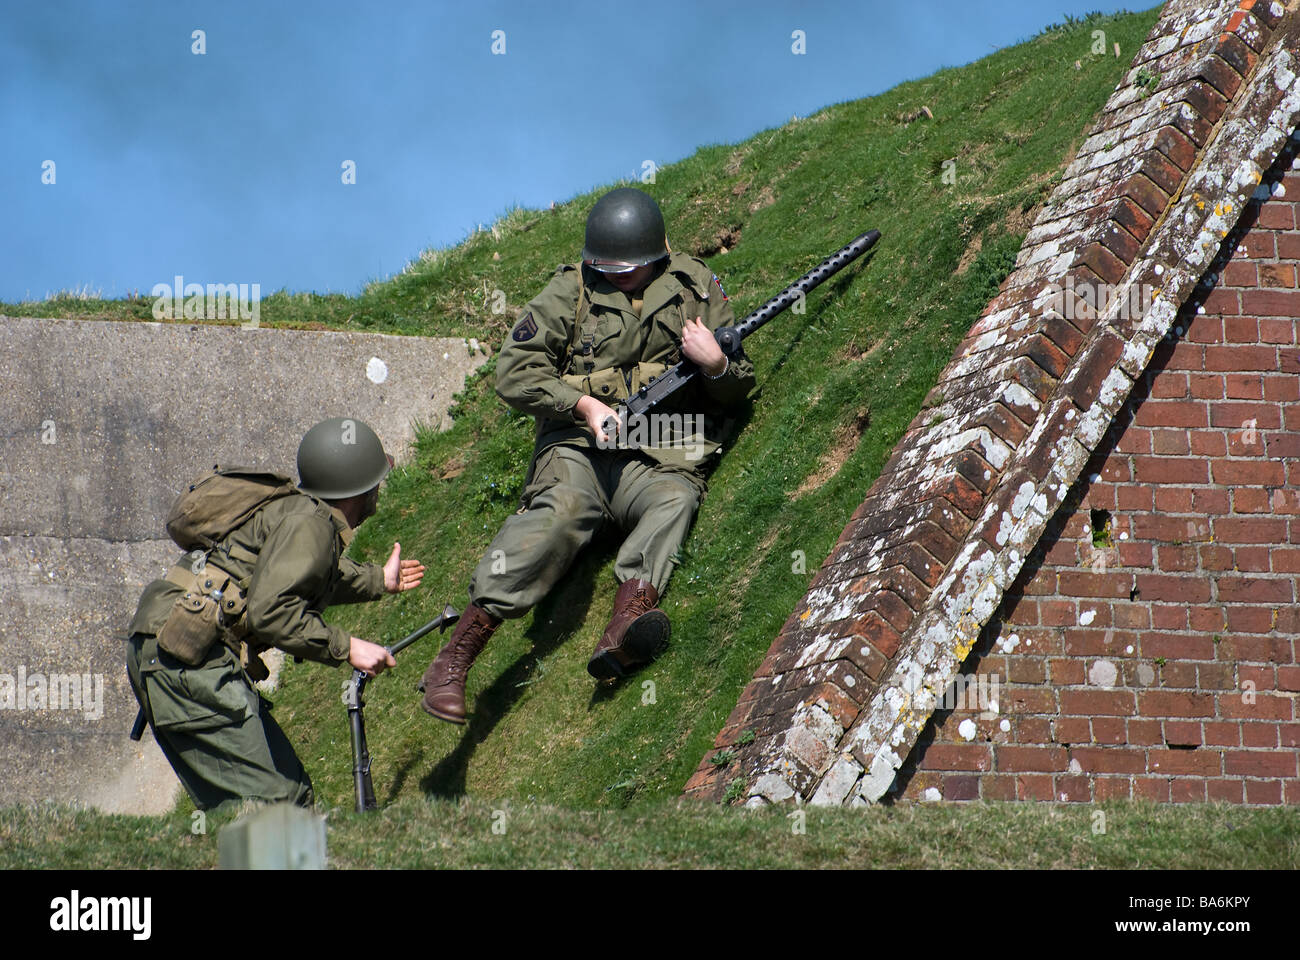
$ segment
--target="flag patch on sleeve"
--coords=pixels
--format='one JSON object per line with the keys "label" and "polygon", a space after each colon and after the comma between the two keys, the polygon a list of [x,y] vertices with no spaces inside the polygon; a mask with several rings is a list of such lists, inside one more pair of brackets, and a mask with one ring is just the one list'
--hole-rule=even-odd
{"label": "flag patch on sleeve", "polygon": [[719,278],[715,273],[712,277],[714,283],[717,285],[724,301],[730,301],[723,287]]}

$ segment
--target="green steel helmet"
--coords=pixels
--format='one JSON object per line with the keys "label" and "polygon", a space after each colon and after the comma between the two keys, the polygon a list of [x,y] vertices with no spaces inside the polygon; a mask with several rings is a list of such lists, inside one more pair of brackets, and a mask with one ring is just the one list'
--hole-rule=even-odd
{"label": "green steel helmet", "polygon": [[306,432],[297,450],[297,467],[301,490],[323,499],[338,500],[365,493],[379,484],[392,466],[392,459],[386,454],[378,437],[368,425],[358,419],[337,417],[320,422]]}
{"label": "green steel helmet", "polygon": [[602,196],[592,208],[587,219],[584,245],[582,256],[583,262],[602,273],[625,273],[669,255],[664,218],[656,201],[645,192],[632,188],[618,188]]}

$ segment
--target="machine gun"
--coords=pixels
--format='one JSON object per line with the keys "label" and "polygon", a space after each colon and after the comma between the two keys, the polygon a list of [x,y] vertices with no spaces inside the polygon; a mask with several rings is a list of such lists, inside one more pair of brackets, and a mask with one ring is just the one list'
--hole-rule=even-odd
{"label": "machine gun", "polygon": [[[728,359],[739,352],[742,341],[825,281],[872,248],[880,238],[880,232],[873,229],[860,235],[788,286],[734,326],[720,327],[715,332],[715,339]],[[602,427],[612,438],[619,429],[626,431],[630,418],[642,416],[690,381],[701,369],[689,359],[683,359],[643,386],[614,410],[618,420],[607,418]]]}
{"label": "machine gun", "polygon": [[[377,808],[370,771],[371,761],[366,740],[363,711],[364,707],[363,696],[366,683],[370,678],[361,670],[354,670],[350,679],[344,682],[342,699],[348,711],[350,728],[353,763],[353,772],[357,813],[366,812]],[[448,604],[439,616],[386,649],[393,656],[435,629],[444,630],[459,619],[459,613]]]}

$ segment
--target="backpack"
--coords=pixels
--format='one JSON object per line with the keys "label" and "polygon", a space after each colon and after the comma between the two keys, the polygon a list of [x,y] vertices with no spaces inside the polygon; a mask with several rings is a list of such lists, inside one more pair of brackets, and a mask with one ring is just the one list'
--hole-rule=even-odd
{"label": "backpack", "polygon": [[291,479],[280,474],[244,467],[221,468],[215,464],[213,469],[188,486],[172,504],[166,517],[166,530],[173,541],[184,550],[211,550],[225,537],[249,519],[260,507],[273,500],[300,492]]}

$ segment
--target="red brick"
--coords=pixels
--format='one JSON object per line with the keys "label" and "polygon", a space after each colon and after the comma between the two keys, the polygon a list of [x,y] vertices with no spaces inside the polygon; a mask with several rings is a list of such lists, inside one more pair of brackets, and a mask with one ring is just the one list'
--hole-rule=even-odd
{"label": "red brick", "polygon": [[1200,577],[1181,576],[1154,574],[1137,574],[1137,590],[1144,601],[1184,603],[1204,603],[1210,599],[1210,587],[1208,581]]}
{"label": "red brick", "polygon": [[1203,306],[1208,316],[1218,316],[1239,315],[1242,311],[1241,307],[1240,292],[1236,289],[1218,286],[1204,299]]}
{"label": "red brick", "polygon": [[1245,697],[1249,690],[1240,695],[1233,693],[1219,694],[1218,712],[1220,717],[1250,721],[1265,720],[1279,720],[1288,721],[1293,719],[1291,698],[1287,696],[1263,693],[1254,694],[1254,703],[1245,702]]}
{"label": "red brick", "polygon": [[1297,776],[1296,753],[1272,750],[1259,750],[1257,751],[1227,751],[1225,758],[1225,774],[1229,776],[1243,776],[1277,778],[1292,778]]}
{"label": "red brick", "polygon": [[1164,572],[1185,571],[1194,571],[1198,569],[1198,555],[1195,547],[1190,545],[1172,546],[1162,546],[1157,550],[1159,569]]}
{"label": "red brick", "polygon": [[1163,427],[1205,427],[1209,423],[1206,404],[1192,400],[1164,400],[1144,402],[1138,410],[1133,422],[1136,426]]}
{"label": "red brick", "polygon": [[1095,799],[1100,802],[1109,799],[1131,799],[1131,785],[1129,779],[1124,777],[1103,777],[1095,777],[1094,784]]}
{"label": "red brick", "polygon": [[1231,663],[1196,663],[1196,685],[1197,689],[1219,691],[1236,689],[1236,685]]}
{"label": "red brick", "polygon": [[1144,799],[1159,802],[1168,802],[1170,798],[1170,780],[1165,777],[1139,777],[1134,779],[1134,796],[1138,799]]}
{"label": "red brick", "polygon": [[1218,597],[1221,602],[1230,603],[1290,603],[1293,598],[1293,578],[1245,578],[1223,577],[1218,580]]}
{"label": "red brick", "polygon": [[1226,514],[1231,512],[1230,500],[1228,491],[1212,489],[1198,489],[1193,491],[1192,512],[1200,514]]}
{"label": "red brick", "polygon": [[1242,723],[1242,746],[1247,747],[1273,749],[1278,748],[1278,725],[1272,722]]}
{"label": "red brick", "polygon": [[1127,744],[1127,721],[1121,717],[1095,717],[1091,719],[1092,741],[1101,744]]}
{"label": "red brick", "polygon": [[1227,629],[1235,633],[1249,633],[1260,634],[1270,632],[1273,628],[1273,614],[1269,608],[1256,606],[1228,606],[1225,610],[1227,622]]}
{"label": "red brick", "polygon": [[1140,240],[1145,239],[1154,223],[1154,218],[1143,210],[1130,199],[1126,197],[1120,199],[1112,209],[1109,218],[1123,227]]}
{"label": "red brick", "polygon": [[1056,713],[1055,692],[1052,688],[1016,688],[1004,692],[1003,712],[1013,715],[1022,714],[1052,714]]}
{"label": "red brick", "polygon": [[1227,446],[1223,433],[1195,432],[1191,434],[1191,453],[1198,456],[1209,457],[1222,456],[1226,454]]}
{"label": "red brick", "polygon": [[[1188,376],[1191,394],[1195,399],[1223,399],[1225,387],[1223,376],[1218,374],[1193,373]],[[1199,354],[1201,358],[1203,363],[1203,354]]]}
{"label": "red brick", "polygon": [[1256,227],[1268,229],[1292,230],[1296,227],[1293,207],[1291,203],[1269,200],[1260,207]]}
{"label": "red brick", "polygon": [[1072,659],[1052,659],[1049,664],[1051,679],[1051,683],[1057,686],[1082,684],[1086,682],[1086,670],[1083,660]]}
{"label": "red brick", "polygon": [[947,775],[943,778],[941,794],[944,800],[953,801],[966,801],[979,799],[979,778],[974,776]]}
{"label": "red brick", "polygon": [[1221,721],[1208,721],[1202,725],[1206,744],[1218,746],[1236,746],[1240,744],[1240,723]]}
{"label": "red brick", "polygon": [[[1287,520],[1272,518],[1236,517],[1215,517],[1213,524],[1215,537],[1218,542],[1225,544],[1267,544],[1287,542]],[[1260,461],[1253,464],[1261,467],[1276,466],[1280,468],[1280,464],[1271,464],[1265,461]],[[1231,461],[1221,461],[1214,464],[1216,472]],[[1226,479],[1219,482],[1233,482]],[[1282,482],[1279,475],[1278,484]],[[1290,591],[1286,591],[1289,597]]]}
{"label": "red brick", "polygon": [[1176,192],[1184,176],[1184,171],[1157,151],[1151,150],[1142,154],[1140,160],[1142,172],[1147,176],[1161,189],[1168,193],[1172,194]]}
{"label": "red brick", "polygon": [[1277,258],[1274,232],[1254,230],[1246,234],[1240,245],[1245,248],[1245,256],[1251,259],[1260,260],[1272,260]]}
{"label": "red brick", "polygon": [[1016,790],[1015,777],[1004,775],[990,774],[980,777],[980,786],[981,798],[986,801],[1014,801],[1016,797]]}
{"label": "red brick", "polygon": [[1127,739],[1130,744],[1139,745],[1156,745],[1163,744],[1162,726],[1160,721],[1154,720],[1148,720],[1130,719],[1127,724],[1128,734]]}
{"label": "red brick", "polygon": [[[1091,742],[1092,738],[1089,729],[1089,720],[1085,717],[1060,717],[1050,721],[1053,728],[1052,739],[1056,742],[1065,744],[1086,743]],[[1053,680],[1054,684],[1060,681]]]}
{"label": "red brick", "polygon": [[1277,258],[1284,260],[1295,260],[1300,259],[1300,234],[1291,233],[1277,236]]}
{"label": "red brick", "polygon": [[1258,269],[1255,264],[1234,260],[1227,265],[1223,271],[1220,282],[1222,286],[1233,287],[1253,287],[1258,285]]}
{"label": "red brick", "polygon": [[1276,429],[1281,426],[1281,415],[1277,405],[1262,402],[1256,403],[1225,403],[1213,404],[1210,413],[1210,426],[1245,432],[1252,431],[1256,433],[1261,430]]}
{"label": "red brick", "polygon": [[[1161,604],[1152,604],[1146,608],[1151,611],[1151,625],[1159,630],[1187,630],[1187,607]],[[1193,611],[1200,607],[1192,607]]]}
{"label": "red brick", "polygon": [[1158,773],[1169,776],[1221,776],[1224,752],[1201,749],[1189,750],[1171,750],[1151,749],[1148,754],[1148,768],[1150,773]]}
{"label": "red brick", "polygon": [[1177,803],[1201,803],[1206,801],[1206,783],[1202,780],[1176,779],[1170,782],[1170,801]]}
{"label": "red brick", "polygon": [[[1263,374],[1230,374],[1225,377],[1225,390],[1227,399],[1263,400]],[[1226,425],[1235,428],[1240,427],[1239,420]],[[1215,423],[1215,410],[1211,410],[1211,424]]]}
{"label": "red brick", "polygon": [[[1282,785],[1280,781],[1261,781],[1253,780],[1244,782],[1246,798],[1246,803],[1253,804],[1280,804],[1282,800]],[[1235,802],[1240,802],[1238,798]]]}
{"label": "red brick", "polygon": [[1257,317],[1300,317],[1300,292],[1268,289],[1249,289],[1241,292],[1241,303],[1243,312]]}
{"label": "red brick", "polygon": [[1233,510],[1237,513],[1267,513],[1272,511],[1272,492],[1265,489],[1249,487],[1234,488],[1233,495]]}
{"label": "red brick", "polygon": [[1064,775],[1055,778],[1054,791],[1054,799],[1059,802],[1090,803],[1092,799],[1091,787],[1093,778],[1082,775]]}
{"label": "red brick", "polygon": [[1297,284],[1296,265],[1289,263],[1275,263],[1273,264],[1260,264],[1258,270],[1259,284],[1266,287],[1296,288]]}
{"label": "red brick", "polygon": [[1259,331],[1258,320],[1253,317],[1234,317],[1224,318],[1224,339],[1231,343],[1256,343],[1259,339]]}
{"label": "red brick", "polygon": [[1140,208],[1153,217],[1162,215],[1170,199],[1169,194],[1162,190],[1150,179],[1140,173],[1127,178],[1115,190],[1115,195],[1128,197],[1135,202]]}
{"label": "red brick", "polygon": [[[1282,486],[1285,482],[1285,472],[1283,464],[1278,461],[1257,460],[1219,460],[1212,462],[1213,482],[1227,486]],[[1215,523],[1230,523],[1234,522],[1253,523],[1258,521],[1232,521],[1224,520]],[[1234,542],[1269,542],[1267,541],[1230,541]]]}
{"label": "red brick", "polygon": [[1179,456],[1189,454],[1189,434],[1187,430],[1163,429],[1152,430],[1152,450],[1154,454]]}
{"label": "red brick", "polygon": [[1225,97],[1230,99],[1234,97],[1242,82],[1242,75],[1224,60],[1215,56],[1206,56],[1197,64],[1199,76]]}
{"label": "red brick", "polygon": [[1038,774],[1023,774],[1015,778],[1016,784],[1016,800],[1054,801],[1052,779],[1050,775]]}
{"label": "red brick", "polygon": [[1135,712],[1135,700],[1133,692],[1118,690],[1074,690],[1066,689],[1060,691],[1061,711],[1066,714],[1087,716],[1104,715],[1132,716]]}
{"label": "red brick", "polygon": [[1141,639],[1141,655],[1149,659],[1154,659],[1162,657],[1169,659],[1177,658],[1193,660],[1208,660],[1214,658],[1215,650],[1211,637],[1203,635],[1186,635],[1159,633],[1145,633]]}
{"label": "red brick", "polygon": [[1282,319],[1276,318],[1264,318],[1259,321],[1260,331],[1260,342],[1269,344],[1293,345],[1296,341],[1295,325],[1293,320],[1289,318]]}
{"label": "red brick", "polygon": [[[1068,570],[1060,572],[1058,580],[1058,589],[1062,595],[1074,597],[1119,598],[1128,596],[1132,580],[1131,575]],[[1079,622],[1076,617],[1063,626]]]}
{"label": "red brick", "polygon": [[1140,714],[1144,717],[1215,717],[1214,695],[1206,693],[1179,692],[1160,690],[1141,692],[1138,697]]}
{"label": "red brick", "polygon": [[1006,745],[996,745],[995,756],[998,770],[1008,772],[1036,772],[1040,771],[1055,772],[1064,771],[1068,763],[1067,751],[1059,747],[1026,747]]}
{"label": "red brick", "polygon": [[925,748],[923,764],[927,769],[953,771],[991,771],[992,751],[988,744],[957,744],[935,743]]}
{"label": "red brick", "polygon": [[1207,798],[1209,802],[1242,803],[1243,781],[1214,779],[1207,781]]}
{"label": "red brick", "polygon": [[1015,740],[1024,744],[1045,744],[1053,742],[1051,730],[1051,720],[1046,717],[1020,717],[1015,722]]}
{"label": "red brick", "polygon": [[1126,512],[1149,511],[1153,510],[1153,488],[1145,485],[1127,485],[1116,488],[1116,501],[1118,509]]}
{"label": "red brick", "polygon": [[1141,750],[1100,747],[1093,748],[1076,747],[1071,750],[1071,758],[1077,760],[1085,773],[1115,773],[1138,774],[1147,772],[1145,752]]}
{"label": "red brick", "polygon": [[1164,742],[1172,746],[1203,745],[1202,723],[1190,721],[1165,721],[1163,725],[1164,735]]}

